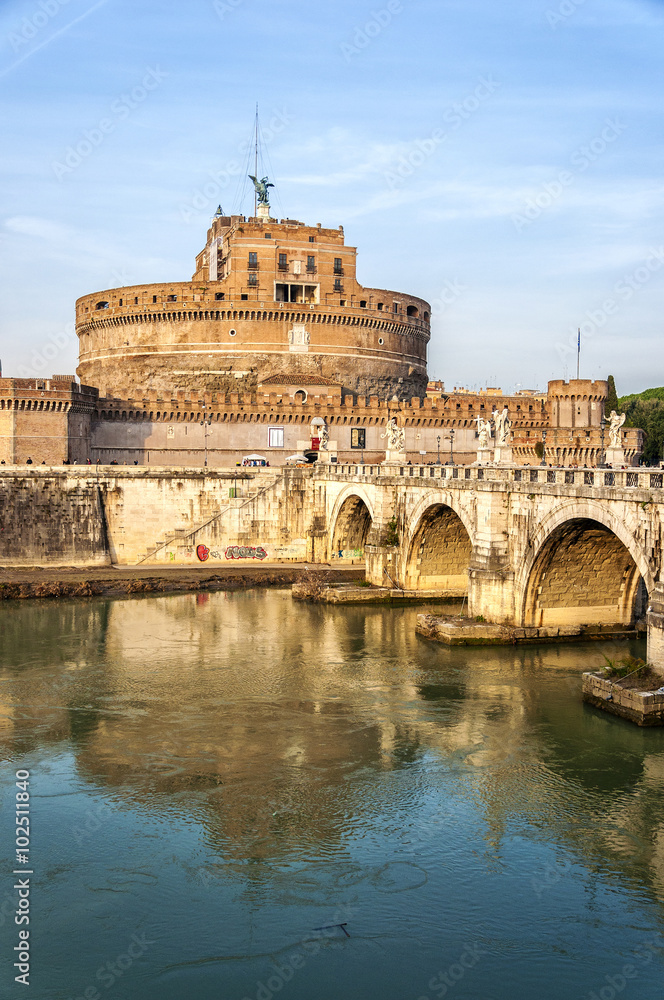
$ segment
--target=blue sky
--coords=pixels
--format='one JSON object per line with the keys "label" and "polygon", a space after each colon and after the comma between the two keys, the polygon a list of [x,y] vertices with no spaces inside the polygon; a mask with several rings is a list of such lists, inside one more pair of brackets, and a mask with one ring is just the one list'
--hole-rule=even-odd
{"label": "blue sky", "polygon": [[0,7],[0,82],[3,92],[0,223],[0,353],[4,375],[73,373],[78,351],[72,325],[77,296],[122,284],[189,279],[216,205],[249,213],[254,201],[242,178],[255,104],[259,102],[268,172],[276,183],[275,214],[330,226],[344,225],[347,242],[358,247],[358,278],[366,285],[406,291],[427,298],[434,307],[428,371],[449,386],[543,387],[550,378],[575,376],[577,327],[582,326],[581,376],[615,375],[619,394],[664,384],[662,341],[664,274],[662,1],[648,0],[386,0],[300,4],[278,0],[201,0],[169,5],[140,0],[6,0]]}

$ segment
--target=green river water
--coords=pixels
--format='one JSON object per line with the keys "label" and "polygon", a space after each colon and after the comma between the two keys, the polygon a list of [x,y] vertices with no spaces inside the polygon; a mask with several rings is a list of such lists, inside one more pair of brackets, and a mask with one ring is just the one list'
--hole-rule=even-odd
{"label": "green river water", "polygon": [[[638,643],[463,649],[431,643],[414,634],[418,608],[330,607],[296,604],[287,591],[253,591],[135,599],[0,603],[1,740],[3,777],[0,995],[35,1000],[273,1000],[435,1000],[564,1000],[663,999],[664,987],[664,731],[638,728],[581,704],[581,671],[627,651],[645,654]],[[29,772],[29,863],[16,861],[15,772]],[[15,979],[20,929],[29,930],[29,989]],[[20,881],[28,880],[29,925],[15,923]]]}

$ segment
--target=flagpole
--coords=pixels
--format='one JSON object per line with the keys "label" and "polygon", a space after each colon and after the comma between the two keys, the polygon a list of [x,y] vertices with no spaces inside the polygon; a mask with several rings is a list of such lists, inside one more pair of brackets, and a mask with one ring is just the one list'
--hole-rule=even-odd
{"label": "flagpole", "polygon": [[577,352],[577,381],[580,377],[580,328],[578,328]]}

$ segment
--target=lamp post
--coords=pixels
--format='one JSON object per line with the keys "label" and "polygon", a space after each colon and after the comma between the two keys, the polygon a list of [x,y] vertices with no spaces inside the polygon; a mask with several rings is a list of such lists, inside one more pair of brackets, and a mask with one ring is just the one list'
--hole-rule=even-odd
{"label": "lamp post", "polygon": [[546,466],[546,461],[545,452],[547,432],[545,428],[542,431],[542,459],[540,465],[542,466]]}
{"label": "lamp post", "polygon": [[601,445],[600,462],[600,468],[606,468],[606,461],[604,445],[606,421],[604,413],[602,413],[600,424]]}
{"label": "lamp post", "polygon": [[440,458],[440,443],[441,439],[440,435],[438,436],[437,437],[437,465],[441,465]]}
{"label": "lamp post", "polygon": [[453,427],[450,431],[451,458],[451,462],[452,466],[454,464],[453,445],[455,433]]}
{"label": "lamp post", "polygon": [[[208,427],[211,426],[211,416],[207,417],[203,411],[203,420],[199,422],[204,429],[204,466],[206,469],[208,464],[207,453],[207,445]],[[206,404],[201,404],[201,410],[206,411]]]}

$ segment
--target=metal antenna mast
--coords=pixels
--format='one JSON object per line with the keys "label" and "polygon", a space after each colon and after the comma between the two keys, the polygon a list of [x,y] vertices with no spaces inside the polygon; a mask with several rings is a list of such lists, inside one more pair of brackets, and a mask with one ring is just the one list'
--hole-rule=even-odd
{"label": "metal antenna mast", "polygon": [[[255,176],[258,177],[258,166],[257,168],[258,160],[258,101],[256,104],[255,129]],[[257,192],[255,189],[254,198],[254,218],[257,214]]]}

